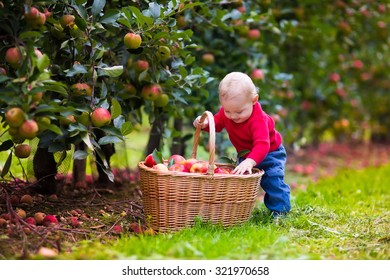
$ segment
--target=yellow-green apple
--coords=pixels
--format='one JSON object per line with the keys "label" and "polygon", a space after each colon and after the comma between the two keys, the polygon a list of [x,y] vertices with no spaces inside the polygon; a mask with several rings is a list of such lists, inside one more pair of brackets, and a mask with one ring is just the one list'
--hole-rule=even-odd
{"label": "yellow-green apple", "polygon": [[152,167],[157,164],[154,158],[152,153],[150,154],[145,157],[144,164],[148,167]]}
{"label": "yellow-green apple", "polygon": [[197,162],[193,164],[190,169],[190,173],[202,173],[202,174],[207,172],[208,170],[207,166],[203,163],[201,162]]}
{"label": "yellow-green apple", "polygon": [[60,125],[63,126],[67,126],[71,124],[71,123],[75,123],[76,121],[76,120],[74,116],[75,115],[69,115],[60,119]]}
{"label": "yellow-green apple", "polygon": [[215,58],[213,54],[211,53],[206,53],[202,55],[202,59],[203,63],[207,64],[208,65],[213,64],[215,62]]}
{"label": "yellow-green apple", "polygon": [[71,91],[74,95],[80,95],[78,96],[85,95],[90,96],[92,94],[92,90],[91,86],[85,83],[77,83],[75,84],[74,84],[70,87]]}
{"label": "yellow-green apple", "polygon": [[159,46],[158,50],[156,54],[157,58],[163,61],[167,60],[171,55],[171,51],[169,47],[167,46]]}
{"label": "yellow-green apple", "polygon": [[101,127],[105,125],[108,125],[111,121],[111,115],[109,111],[107,109],[103,108],[96,108],[91,114],[91,121],[93,125],[97,127]]}
{"label": "yellow-green apple", "polygon": [[65,28],[69,26],[74,24],[75,18],[73,15],[63,15],[60,19],[59,21],[63,29],[64,28]]}
{"label": "yellow-green apple", "polygon": [[145,71],[149,69],[149,62],[145,60],[138,60],[134,63],[134,67],[135,71],[139,73]]}
{"label": "yellow-green apple", "polygon": [[34,120],[25,120],[19,128],[19,130],[18,131],[20,136],[27,139],[31,139],[35,138],[39,130],[39,128],[37,122]]}
{"label": "yellow-green apple", "polygon": [[50,126],[51,122],[50,118],[46,117],[37,117],[36,120],[38,124],[39,129],[39,133],[40,132],[45,130]]}
{"label": "yellow-green apple", "polygon": [[142,88],[141,95],[145,100],[148,100],[153,101],[157,99],[161,92],[161,88],[159,84],[152,84],[150,85],[146,85]]}
{"label": "yellow-green apple", "polygon": [[170,172],[171,171],[185,172],[189,172],[188,168],[187,170],[183,163],[175,163],[168,168]]}
{"label": "yellow-green apple", "polygon": [[186,159],[184,162],[184,165],[189,172],[193,164],[197,163],[198,161],[197,159],[193,158],[188,158],[190,159]]}
{"label": "yellow-green apple", "polygon": [[263,80],[265,75],[264,76],[264,71],[261,69],[256,69],[258,68],[254,69],[253,69],[250,75],[250,76],[254,81]]}
{"label": "yellow-green apple", "polygon": [[174,154],[170,156],[168,160],[169,164],[170,162],[177,163],[184,163],[186,159],[181,155],[177,154]]}
{"label": "yellow-green apple", "polygon": [[160,93],[154,102],[154,103],[156,106],[157,107],[164,107],[168,105],[169,103],[169,97],[168,95],[164,93]]}
{"label": "yellow-green apple", "polygon": [[9,48],[6,52],[5,60],[14,68],[18,68],[21,65],[23,56],[20,49],[16,47],[11,47],[13,48]]}
{"label": "yellow-green apple", "polygon": [[17,107],[13,107],[6,112],[5,117],[7,122],[10,127],[17,127],[21,126],[25,119],[25,114],[23,110],[21,108]]}
{"label": "yellow-green apple", "polygon": [[163,163],[159,163],[155,165],[152,167],[152,168],[159,171],[168,171],[168,167],[164,164]]}
{"label": "yellow-green apple", "polygon": [[261,34],[260,30],[256,29],[250,29],[247,34],[247,38],[251,40],[256,40],[260,38]]}
{"label": "yellow-green apple", "polygon": [[31,146],[27,144],[20,144],[15,146],[15,150],[14,152],[16,157],[21,158],[28,158],[30,156],[31,152]]}
{"label": "yellow-green apple", "polygon": [[140,35],[135,33],[130,32],[126,34],[123,39],[125,47],[128,49],[135,49],[139,48],[142,42],[142,39]]}
{"label": "yellow-green apple", "polygon": [[46,214],[42,212],[37,212],[34,214],[34,218],[35,220],[37,225],[39,225],[43,224],[44,216],[45,218]]}

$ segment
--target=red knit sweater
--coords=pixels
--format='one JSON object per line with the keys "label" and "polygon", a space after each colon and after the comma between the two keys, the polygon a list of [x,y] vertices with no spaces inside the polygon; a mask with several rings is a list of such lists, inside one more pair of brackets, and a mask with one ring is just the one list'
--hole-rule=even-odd
{"label": "red knit sweater", "polygon": [[238,153],[244,150],[249,150],[250,152],[243,157],[247,158],[251,158],[258,164],[264,160],[268,152],[276,150],[282,142],[282,138],[279,132],[275,128],[274,120],[262,110],[260,103],[256,103],[253,107],[253,112],[249,119],[242,123],[236,123],[226,117],[224,113],[224,109],[221,107],[220,111],[214,115],[215,126],[216,132],[220,132],[225,128],[229,136],[229,139],[236,149]]}

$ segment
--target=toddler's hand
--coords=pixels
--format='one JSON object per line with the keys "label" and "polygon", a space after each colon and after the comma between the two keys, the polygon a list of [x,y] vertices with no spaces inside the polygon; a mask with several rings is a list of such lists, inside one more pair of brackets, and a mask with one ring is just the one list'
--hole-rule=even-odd
{"label": "toddler's hand", "polygon": [[257,163],[253,160],[249,158],[247,158],[238,165],[233,171],[234,174],[241,175],[246,173],[247,172],[250,174],[252,174],[252,169],[256,164]]}
{"label": "toddler's hand", "polygon": [[208,119],[206,119],[202,122],[204,123],[200,123],[201,116],[199,116],[194,120],[193,124],[195,128],[196,127],[200,126],[201,129],[206,128],[208,125]]}

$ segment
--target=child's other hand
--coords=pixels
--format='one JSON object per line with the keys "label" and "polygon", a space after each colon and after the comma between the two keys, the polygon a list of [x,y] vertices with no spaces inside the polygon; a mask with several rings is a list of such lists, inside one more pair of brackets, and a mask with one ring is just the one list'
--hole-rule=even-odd
{"label": "child's other hand", "polygon": [[249,158],[247,158],[238,165],[233,171],[234,174],[241,175],[246,173],[247,172],[250,174],[252,174],[252,169],[256,164],[257,163],[253,160]]}
{"label": "child's other hand", "polygon": [[202,122],[204,123],[200,123],[201,116],[199,116],[194,120],[193,124],[195,128],[196,127],[200,126],[201,129],[206,128],[208,125],[208,119],[206,119]]}

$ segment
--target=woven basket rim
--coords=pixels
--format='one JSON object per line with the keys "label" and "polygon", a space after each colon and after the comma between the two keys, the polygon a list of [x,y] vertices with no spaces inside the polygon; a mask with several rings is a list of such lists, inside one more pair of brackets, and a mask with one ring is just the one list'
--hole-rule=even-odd
{"label": "woven basket rim", "polygon": [[[175,171],[163,171],[151,168],[152,167],[147,167],[144,163],[144,161],[142,161],[138,163],[138,168],[139,168],[145,171],[157,174],[159,176],[173,176],[178,177],[183,176],[181,177],[200,178],[210,178],[214,177],[221,178],[230,178],[247,179],[252,178],[261,177],[264,175],[264,171],[259,169],[255,168],[252,169],[252,174],[241,174],[243,175],[234,174],[212,173],[214,174],[202,173],[194,173]],[[225,166],[230,164],[222,163],[213,163],[217,166]],[[198,160],[200,161],[198,162],[208,162],[206,161]]]}

